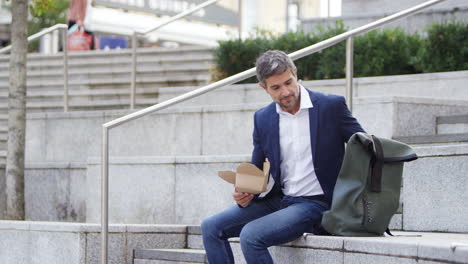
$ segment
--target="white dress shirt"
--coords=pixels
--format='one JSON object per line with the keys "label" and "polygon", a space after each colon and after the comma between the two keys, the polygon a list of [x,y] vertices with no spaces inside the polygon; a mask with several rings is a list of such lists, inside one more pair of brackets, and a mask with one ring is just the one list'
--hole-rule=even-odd
{"label": "white dress shirt", "polygon": [[282,190],[285,195],[297,197],[300,196],[310,196],[323,194],[323,191],[317,178],[315,173],[311,148],[309,114],[309,108],[313,107],[309,94],[302,85],[298,84],[300,87],[300,108],[298,112],[293,115],[283,110],[277,103],[276,110],[279,116],[280,158],[280,162]]}

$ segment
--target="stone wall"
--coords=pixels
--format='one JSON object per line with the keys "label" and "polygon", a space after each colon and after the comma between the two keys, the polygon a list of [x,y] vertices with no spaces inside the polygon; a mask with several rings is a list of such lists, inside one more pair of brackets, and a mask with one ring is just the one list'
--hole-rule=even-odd
{"label": "stone wall", "polygon": [[[31,264],[39,263],[56,264],[100,264],[101,253],[101,243],[100,228],[99,224],[68,223],[46,222],[0,221],[0,263]],[[109,249],[109,263],[116,264],[133,264],[133,249],[138,248],[183,248],[186,244],[186,226],[169,225],[163,226],[128,225],[110,225],[108,241]]]}

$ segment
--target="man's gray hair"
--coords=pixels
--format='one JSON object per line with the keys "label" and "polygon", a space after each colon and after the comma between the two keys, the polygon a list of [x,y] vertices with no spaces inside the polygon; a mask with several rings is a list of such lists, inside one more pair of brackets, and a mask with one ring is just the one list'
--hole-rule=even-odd
{"label": "man's gray hair", "polygon": [[293,61],[289,58],[285,52],[278,50],[269,50],[261,55],[256,62],[256,72],[257,78],[261,85],[266,86],[265,80],[270,77],[274,75],[282,73],[289,69],[295,76],[295,71],[296,67]]}

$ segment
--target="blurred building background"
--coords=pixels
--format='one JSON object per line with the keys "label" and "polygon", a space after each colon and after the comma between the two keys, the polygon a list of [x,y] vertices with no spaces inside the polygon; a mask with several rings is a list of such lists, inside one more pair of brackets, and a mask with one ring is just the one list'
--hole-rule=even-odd
{"label": "blurred building background", "polygon": [[[217,3],[203,9],[185,19],[181,19],[141,38],[139,46],[170,46],[191,45],[216,46],[219,40],[238,38],[240,34],[246,38],[260,31],[266,31],[275,34],[279,34],[289,31],[302,30],[306,32],[313,31],[318,25],[325,26],[329,24],[334,24],[336,20],[342,20],[347,28],[355,28],[400,10],[425,2],[426,0],[277,0],[219,0]],[[204,0],[88,0],[87,14],[84,22],[85,28],[108,40],[110,36],[116,36],[128,42],[128,36],[132,35],[133,31],[144,32],[150,30],[170,17],[204,2]],[[417,15],[390,25],[390,27],[400,26],[409,32],[416,32],[422,27],[431,23],[454,19],[466,21],[468,17],[468,0],[448,0],[447,2],[437,5]],[[9,25],[12,19],[7,7],[8,0],[0,0],[0,46],[7,45],[9,37]],[[47,51],[51,50],[44,47],[38,50]],[[43,41],[47,46],[48,41]]]}

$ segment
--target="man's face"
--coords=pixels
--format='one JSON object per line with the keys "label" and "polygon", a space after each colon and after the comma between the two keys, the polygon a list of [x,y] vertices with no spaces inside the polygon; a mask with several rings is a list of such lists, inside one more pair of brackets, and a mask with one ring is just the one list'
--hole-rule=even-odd
{"label": "man's face", "polygon": [[273,75],[265,79],[266,87],[260,84],[260,85],[283,110],[292,114],[294,114],[299,110],[300,104],[300,91],[297,82],[296,74],[289,69],[282,73]]}

